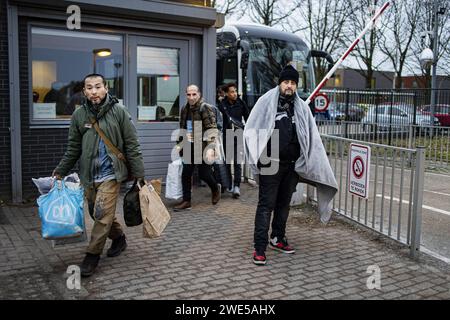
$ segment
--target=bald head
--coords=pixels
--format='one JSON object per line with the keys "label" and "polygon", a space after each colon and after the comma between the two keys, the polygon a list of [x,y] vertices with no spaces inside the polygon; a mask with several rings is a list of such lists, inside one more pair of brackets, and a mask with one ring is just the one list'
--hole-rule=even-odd
{"label": "bald head", "polygon": [[200,92],[200,90],[198,86],[194,84],[191,84],[187,86],[186,91],[187,92],[189,90],[196,90],[199,94]]}
{"label": "bald head", "polygon": [[186,89],[186,94],[188,102],[191,106],[195,105],[200,99],[201,97],[201,93],[199,88],[197,85],[191,84]]}

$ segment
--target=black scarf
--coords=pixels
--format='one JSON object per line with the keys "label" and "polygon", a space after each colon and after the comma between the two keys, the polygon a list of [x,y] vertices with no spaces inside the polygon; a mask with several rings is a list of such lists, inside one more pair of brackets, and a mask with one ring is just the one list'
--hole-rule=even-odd
{"label": "black scarf", "polygon": [[291,95],[287,95],[285,96],[280,94],[278,102],[278,111],[282,112],[285,111],[291,116],[293,115],[294,104],[295,98],[295,94]]}

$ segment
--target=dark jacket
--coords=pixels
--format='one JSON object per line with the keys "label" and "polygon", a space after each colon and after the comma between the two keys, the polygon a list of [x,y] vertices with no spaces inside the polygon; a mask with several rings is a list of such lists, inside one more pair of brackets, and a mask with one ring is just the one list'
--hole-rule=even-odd
{"label": "dark jacket", "polygon": [[[91,124],[90,119],[97,117],[98,125],[114,146],[115,146],[124,154],[126,158],[133,177],[138,178],[143,178],[145,174],[142,154],[140,148],[135,127],[131,121],[131,117],[126,109],[123,105],[119,104],[116,98],[107,95],[106,99],[100,108],[97,115],[92,111],[88,102],[84,103],[83,106],[75,110],[72,116],[70,125],[67,149],[61,161],[55,170],[55,173],[64,176],[70,171],[78,160],[80,161],[80,169],[79,174],[81,183],[88,188],[93,182],[93,177],[95,160],[98,155],[99,140],[100,138],[95,129]],[[118,158],[112,151],[107,148],[107,152],[112,161],[115,177],[118,182],[125,181],[128,176],[128,172],[126,164]]]}
{"label": "dark jacket", "polygon": [[187,129],[187,123],[188,113],[191,113],[191,118],[194,122],[197,121],[202,121],[202,129],[203,133],[209,129],[217,129],[216,118],[212,106],[206,103],[201,99],[197,104],[191,107],[188,102],[182,109],[180,115],[180,129]]}
{"label": "dark jacket", "polygon": [[[193,123],[196,121],[201,121],[202,125],[202,131],[201,135],[203,140],[202,145],[202,151],[207,147],[209,143],[214,142],[216,137],[218,133],[218,129],[213,132],[209,132],[210,134],[206,138],[203,136],[206,130],[211,129],[217,129],[216,119],[212,106],[204,102],[201,98],[197,103],[197,104],[191,107],[188,102],[183,108],[180,113],[180,129],[187,129],[187,125],[188,115],[190,112],[190,117],[193,121]],[[182,134],[178,139],[177,144],[180,144],[181,140],[183,140]],[[183,156],[183,151],[181,148],[180,152],[180,156]],[[195,131],[195,125],[193,125],[193,131]],[[192,150],[191,155],[195,154]],[[192,148],[194,146],[192,143]]]}
{"label": "dark jacket", "polygon": [[249,111],[247,106],[244,101],[242,101],[239,97],[234,104],[230,104],[230,103],[226,97],[219,105],[219,109],[223,116],[223,129],[232,129],[232,122],[229,117],[233,118],[237,122],[242,124],[242,117],[246,122],[249,115]]}

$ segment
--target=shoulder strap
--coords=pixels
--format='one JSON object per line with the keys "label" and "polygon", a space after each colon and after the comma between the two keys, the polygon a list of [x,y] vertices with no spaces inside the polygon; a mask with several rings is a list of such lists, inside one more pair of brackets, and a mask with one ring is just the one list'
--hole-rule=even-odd
{"label": "shoulder strap", "polygon": [[119,159],[125,163],[127,163],[127,161],[125,157],[121,151],[115,146],[114,146],[104,133],[100,128],[96,119],[90,118],[90,121],[91,123],[94,127],[96,131],[104,142],[108,147],[117,157]]}
{"label": "shoulder strap", "polygon": [[223,104],[223,109],[225,113],[225,114],[232,124],[239,128],[244,129],[244,125],[235,119],[230,116],[228,112],[226,103]]}

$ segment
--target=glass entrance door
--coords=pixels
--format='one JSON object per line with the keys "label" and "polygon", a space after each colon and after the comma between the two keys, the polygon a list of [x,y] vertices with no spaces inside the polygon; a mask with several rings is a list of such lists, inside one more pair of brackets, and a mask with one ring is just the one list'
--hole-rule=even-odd
{"label": "glass entrance door", "polygon": [[180,106],[185,100],[183,93],[185,88],[188,84],[188,41],[143,37],[132,37],[130,40],[130,84],[129,82],[130,104],[129,109],[138,125],[173,122],[178,123]]}

